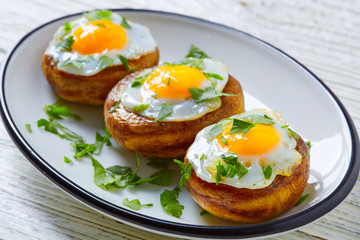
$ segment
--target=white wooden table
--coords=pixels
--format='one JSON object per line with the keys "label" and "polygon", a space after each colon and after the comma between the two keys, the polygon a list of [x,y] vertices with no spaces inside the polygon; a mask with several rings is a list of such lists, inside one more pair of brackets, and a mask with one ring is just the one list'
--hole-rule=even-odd
{"label": "white wooden table", "polygon": [[[235,0],[154,0],[150,1],[132,0],[125,1],[119,0],[94,1],[78,0],[36,0],[32,1],[20,0],[0,0],[0,61],[4,59],[5,55],[21,37],[39,25],[67,14],[99,8],[140,8],[167,11],[201,18],[243,30],[270,43],[283,50],[306,66],[328,85],[341,100],[351,115],[358,131],[360,128],[360,1],[352,0],[341,1],[337,0],[291,0],[245,0],[241,1]],[[0,124],[0,239],[170,239],[165,237],[131,227],[104,216],[88,208],[67,195],[41,175],[20,152],[11,140],[2,124]],[[360,183],[359,179],[351,193],[339,206],[323,217],[293,232],[274,237],[278,239],[360,239]]]}

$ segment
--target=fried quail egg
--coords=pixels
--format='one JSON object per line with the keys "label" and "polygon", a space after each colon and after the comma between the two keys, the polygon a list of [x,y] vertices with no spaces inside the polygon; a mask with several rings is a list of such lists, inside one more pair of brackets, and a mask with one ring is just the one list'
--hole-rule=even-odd
{"label": "fried quail egg", "polygon": [[[161,121],[185,121],[199,118],[207,113],[218,109],[221,105],[221,100],[220,96],[225,94],[221,93],[227,83],[229,75],[227,67],[219,61],[208,58],[200,59],[189,58],[173,63],[166,63],[158,67],[146,70],[135,76],[135,81],[124,88],[121,98],[121,102],[128,111],[135,112],[141,115],[149,118],[158,120],[163,111],[164,105],[171,109]],[[145,107],[140,111],[138,110],[139,106]]]}
{"label": "fried quail egg", "polygon": [[129,21],[119,15],[108,10],[95,11],[84,13],[82,17],[66,23],[57,30],[45,53],[53,58],[54,61],[58,63],[57,68],[67,73],[82,76],[89,76],[97,73],[107,67],[124,64],[124,59],[137,59],[144,55],[155,51],[157,45],[148,28],[135,22]]}
{"label": "fried quail egg", "polygon": [[266,187],[270,185],[277,175],[291,176],[293,169],[301,163],[301,155],[295,148],[297,143],[296,138],[298,138],[297,134],[291,130],[279,112],[259,109],[246,112],[221,121],[218,123],[207,127],[198,133],[194,142],[188,150],[186,157],[191,165],[192,165],[197,176],[205,181],[215,183],[222,183],[239,188],[258,189]]}

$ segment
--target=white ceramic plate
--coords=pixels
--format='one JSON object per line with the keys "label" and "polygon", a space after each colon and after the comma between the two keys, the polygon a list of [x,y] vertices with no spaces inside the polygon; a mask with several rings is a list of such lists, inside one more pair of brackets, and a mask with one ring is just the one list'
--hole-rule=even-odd
{"label": "white ceramic plate", "polygon": [[[313,74],[295,60],[272,46],[243,32],[195,18],[168,13],[143,10],[122,9],[114,10],[127,18],[147,25],[158,43],[162,61],[177,60],[184,57],[192,43],[199,47],[212,57],[225,63],[234,77],[239,80],[245,92],[245,106],[247,110],[260,107],[264,107],[280,111],[293,128],[305,138],[312,141],[311,158],[311,175],[305,193],[310,193],[310,197],[304,203],[281,216],[268,222],[246,225],[225,221],[210,215],[200,216],[201,209],[184,189],[180,196],[180,203],[186,207],[182,216],[178,219],[165,213],[161,208],[159,197],[164,188],[149,184],[140,186],[134,190],[103,191],[93,183],[93,169],[90,159],[76,160],[72,166],[64,163],[63,158],[73,156],[69,142],[36,127],[36,120],[46,117],[42,109],[46,105],[53,103],[57,97],[43,76],[40,66],[42,55],[55,30],[65,22],[81,15],[76,14],[51,21],[35,29],[18,42],[3,64],[1,83],[1,112],[4,123],[14,141],[27,158],[50,180],[78,200],[102,213],[134,226],[163,234],[184,237],[213,238],[238,238],[257,237],[289,231],[308,223],[327,213],[339,204],[348,194],[354,185],[359,171],[359,140],[353,123],[344,107],[336,96]],[[63,124],[83,136],[87,142],[93,142],[97,131],[103,126],[102,108],[66,103],[72,111],[82,116],[84,120],[80,123],[66,119]],[[109,148],[105,147],[98,159],[104,167],[119,164],[135,167],[134,155],[120,148],[115,143]],[[126,196],[130,199],[139,198],[142,203],[154,203],[153,207],[136,212],[125,207],[121,203]],[[142,159],[139,175],[146,177],[157,170],[145,165],[146,159]],[[171,185],[166,189],[171,189],[178,183],[178,174]],[[31,124],[33,133],[27,132],[24,124]]]}

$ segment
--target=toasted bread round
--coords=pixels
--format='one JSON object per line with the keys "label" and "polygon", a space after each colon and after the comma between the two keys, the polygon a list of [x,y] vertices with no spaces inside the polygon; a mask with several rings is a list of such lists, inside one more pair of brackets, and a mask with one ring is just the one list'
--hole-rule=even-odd
{"label": "toasted bread round", "polygon": [[62,98],[72,102],[94,105],[102,105],[104,102],[109,92],[116,83],[127,75],[131,73],[131,69],[136,68],[138,70],[150,67],[157,65],[159,58],[159,52],[157,47],[156,50],[142,56],[138,59],[128,59],[129,69],[126,69],[123,64],[109,67],[96,74],[89,76],[83,76],[71,74],[62,71],[57,68],[57,62],[55,62],[51,56],[44,54],[41,66],[46,78],[57,94]]}
{"label": "toasted bread round", "polygon": [[[284,176],[278,175],[268,187],[257,189],[238,188],[220,183],[218,185],[204,181],[197,176],[193,169],[190,177],[186,182],[186,186],[193,199],[203,208],[210,213],[221,218],[243,223],[255,223],[265,221],[275,217],[289,210],[298,200],[301,196],[307,183],[309,176],[309,150],[304,141],[300,138],[297,142],[296,150],[301,154],[302,158],[301,164],[294,169],[292,175],[288,176]],[[184,163],[188,163],[187,158]]]}
{"label": "toasted bread round", "polygon": [[[179,122],[158,122],[135,113],[127,111],[120,101],[121,97],[119,93],[123,88],[134,80],[134,76],[139,73],[134,73],[121,80],[110,92],[105,102],[104,111],[106,127],[110,132],[113,138],[124,148],[132,152],[138,152],[149,157],[170,158],[183,158],[188,148],[194,140],[197,133],[206,126],[213,124],[224,118],[243,112],[244,108],[244,98],[242,89],[238,81],[229,75],[229,79],[223,91],[224,93],[235,94],[238,96],[221,96],[221,107],[214,111],[206,114],[198,119]],[[118,101],[120,104],[115,111],[109,113],[110,109],[115,106]]]}

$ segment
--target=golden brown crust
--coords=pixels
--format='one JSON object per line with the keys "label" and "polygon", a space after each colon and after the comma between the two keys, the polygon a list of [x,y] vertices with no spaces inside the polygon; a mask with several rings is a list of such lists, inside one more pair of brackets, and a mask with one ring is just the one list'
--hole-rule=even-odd
{"label": "golden brown crust", "polygon": [[303,139],[298,139],[296,148],[302,156],[302,163],[294,169],[292,175],[288,176],[276,176],[272,184],[265,188],[257,189],[236,188],[228,185],[222,184],[209,183],[197,177],[193,169],[190,179],[186,181],[186,185],[189,192],[196,202],[207,211],[218,217],[243,223],[254,223],[268,220],[277,216],[289,210],[298,200],[301,196],[309,178],[309,150]]}
{"label": "golden brown crust", "polygon": [[109,67],[96,74],[89,76],[80,76],[63,72],[57,68],[57,62],[55,62],[51,56],[44,54],[41,66],[46,78],[57,94],[62,98],[72,102],[95,105],[102,105],[104,102],[109,92],[116,83],[127,75],[131,73],[131,69],[135,67],[139,70],[157,65],[159,58],[159,52],[157,47],[156,50],[152,52],[142,56],[138,59],[132,60],[128,60],[130,69],[125,69],[124,65],[118,65]]}
{"label": "golden brown crust", "polygon": [[194,140],[197,133],[205,127],[219,121],[224,118],[243,112],[244,108],[244,99],[242,89],[238,81],[229,75],[229,80],[222,92],[239,95],[234,97],[221,97],[222,103],[220,108],[201,117],[195,120],[179,122],[155,122],[155,121],[131,112],[127,111],[122,104],[112,113],[107,112],[120,100],[119,91],[125,86],[133,81],[134,75],[139,73],[138,72],[128,76],[118,83],[110,92],[105,102],[104,111],[106,127],[110,132],[113,138],[122,146],[126,149],[132,152],[138,152],[149,157],[170,158],[181,158],[185,155],[186,151]]}

